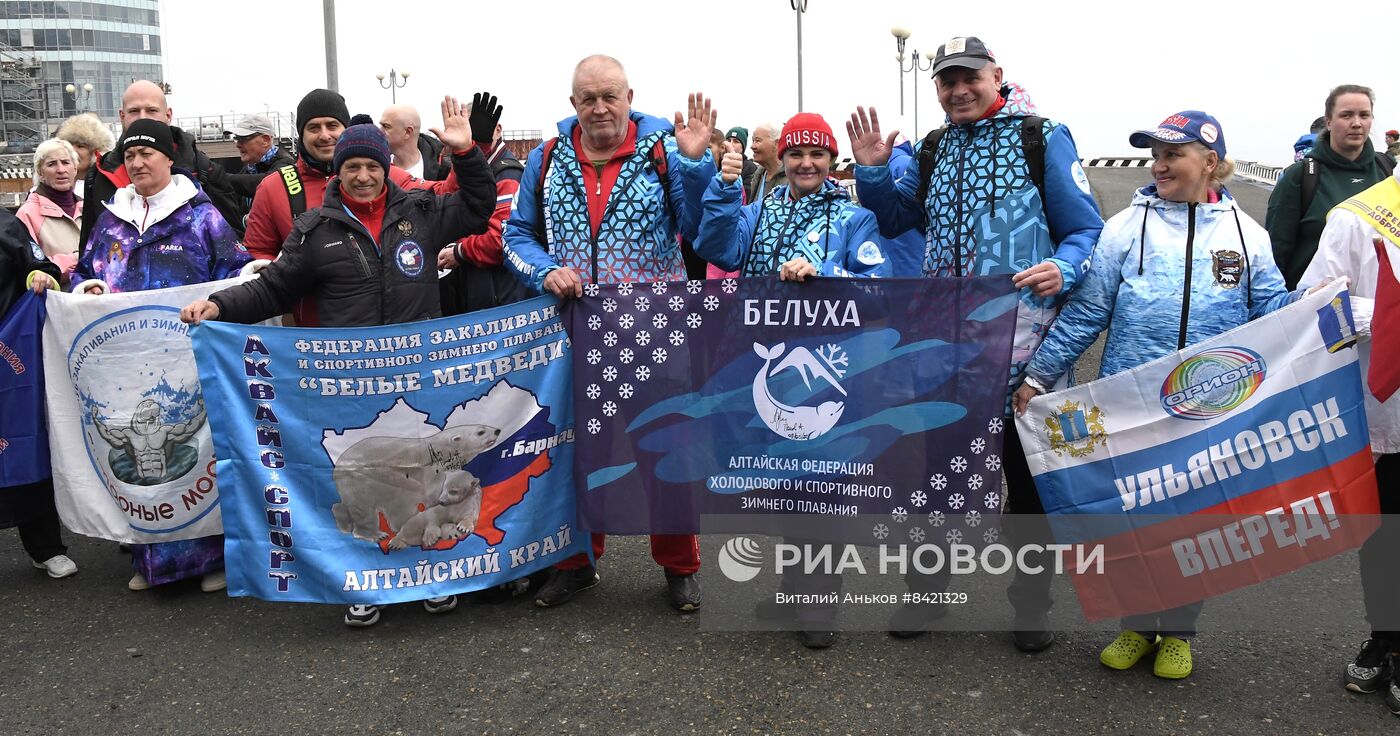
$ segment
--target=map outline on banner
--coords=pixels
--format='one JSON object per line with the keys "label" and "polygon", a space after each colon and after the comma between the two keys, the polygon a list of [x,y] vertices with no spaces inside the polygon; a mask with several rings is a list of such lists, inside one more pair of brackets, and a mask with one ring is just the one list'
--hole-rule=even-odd
{"label": "map outline on banner", "polygon": [[193,332],[204,390],[225,399],[210,404],[210,421],[217,427],[218,468],[229,487],[225,515],[229,591],[270,600],[362,604],[395,603],[466,592],[504,583],[587,551],[586,534],[577,533],[570,477],[573,450],[572,407],[567,401],[570,354],[555,298],[542,297],[490,310],[414,323],[337,329],[263,328],[210,321]]}

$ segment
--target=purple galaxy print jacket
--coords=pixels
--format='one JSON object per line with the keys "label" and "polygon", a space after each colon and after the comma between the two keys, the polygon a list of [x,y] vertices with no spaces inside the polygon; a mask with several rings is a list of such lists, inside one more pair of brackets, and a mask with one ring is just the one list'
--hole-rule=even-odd
{"label": "purple galaxy print jacket", "polygon": [[102,211],[72,277],[72,291],[80,293],[82,280],[97,279],[104,281],[112,292],[151,290],[214,281],[236,276],[251,257],[203,190],[196,183],[194,195],[141,234],[132,223],[125,221],[106,208]]}

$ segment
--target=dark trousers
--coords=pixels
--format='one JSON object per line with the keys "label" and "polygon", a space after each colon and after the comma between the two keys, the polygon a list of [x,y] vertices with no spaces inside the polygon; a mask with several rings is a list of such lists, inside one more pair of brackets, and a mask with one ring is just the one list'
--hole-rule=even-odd
{"label": "dark trousers", "polygon": [[0,501],[0,525],[7,526],[12,525],[17,526],[23,547],[33,561],[42,562],[54,556],[65,554],[67,550],[62,540],[60,521],[54,502],[54,493],[52,479],[46,478],[35,483],[4,488]]}
{"label": "dark trousers", "polygon": [[66,554],[67,549],[62,540],[60,521],[56,510],[51,507],[47,512],[18,525],[18,529],[23,547],[34,562],[43,562],[55,556]]}
{"label": "dark trousers", "polygon": [[1197,602],[1155,613],[1143,614],[1125,617],[1121,621],[1122,629],[1135,631],[1151,641],[1159,634],[1163,636],[1172,636],[1185,639],[1194,636],[1196,632],[1196,622],[1203,608],[1203,602]]}
{"label": "dark trousers", "polygon": [[[1053,535],[1021,445],[1015,423],[1008,418],[1005,425],[1002,455],[1003,471],[1007,486],[1007,502],[1003,513],[1002,526],[1009,544],[1016,548],[1031,544],[1039,545],[1041,551],[1025,555],[1026,568],[1040,568],[1043,572],[1032,574],[1023,572],[1018,565],[1007,594],[1018,620],[1029,620],[1048,613],[1053,604],[1051,589],[1054,573],[1054,555],[1046,547],[1053,542]],[[910,591],[921,593],[937,593],[946,591],[950,575],[947,564],[936,573],[927,576],[911,568],[904,576]]]}
{"label": "dark trousers", "polygon": [[1359,564],[1366,618],[1372,630],[1371,637],[1388,641],[1395,647],[1400,647],[1400,586],[1396,575],[1397,567],[1400,563],[1400,453],[1383,455],[1376,461],[1376,477],[1379,493],[1381,517],[1381,526],[1362,546],[1359,553]]}
{"label": "dark trousers", "polygon": [[[784,571],[780,581],[779,589],[781,593],[811,596],[808,600],[819,601],[795,604],[793,608],[799,630],[827,631],[835,628],[839,610],[838,600],[843,586],[842,574],[825,572],[819,567],[808,573],[800,561],[797,566]],[[784,537],[784,543],[801,547],[809,544],[814,550],[828,543],[809,539]],[[836,556],[840,554],[840,546],[832,542]],[[808,558],[804,551],[802,559]]]}

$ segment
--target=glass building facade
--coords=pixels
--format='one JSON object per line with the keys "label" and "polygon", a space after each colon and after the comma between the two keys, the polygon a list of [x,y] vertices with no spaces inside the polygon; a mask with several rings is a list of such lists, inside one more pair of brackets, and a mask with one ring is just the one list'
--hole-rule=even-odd
{"label": "glass building facade", "polygon": [[[66,117],[81,112],[94,112],[108,122],[116,122],[122,91],[136,79],[163,80],[159,0],[108,0],[102,1],[0,0],[0,119],[7,143],[13,147],[35,98],[42,103],[49,130]],[[37,73],[37,82],[25,81]],[[76,93],[65,91],[71,83]]]}

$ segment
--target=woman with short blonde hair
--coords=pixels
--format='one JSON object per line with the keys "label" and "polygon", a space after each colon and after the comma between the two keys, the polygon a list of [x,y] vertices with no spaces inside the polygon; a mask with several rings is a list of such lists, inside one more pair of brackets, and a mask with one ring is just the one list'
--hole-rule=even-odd
{"label": "woman with short blonde hair", "polygon": [[32,238],[42,249],[45,255],[59,267],[62,273],[61,281],[66,286],[69,276],[77,262],[80,241],[82,210],[82,199],[76,192],[78,154],[69,142],[58,138],[51,138],[39,144],[33,156],[33,179],[35,188],[15,215],[24,223]]}

